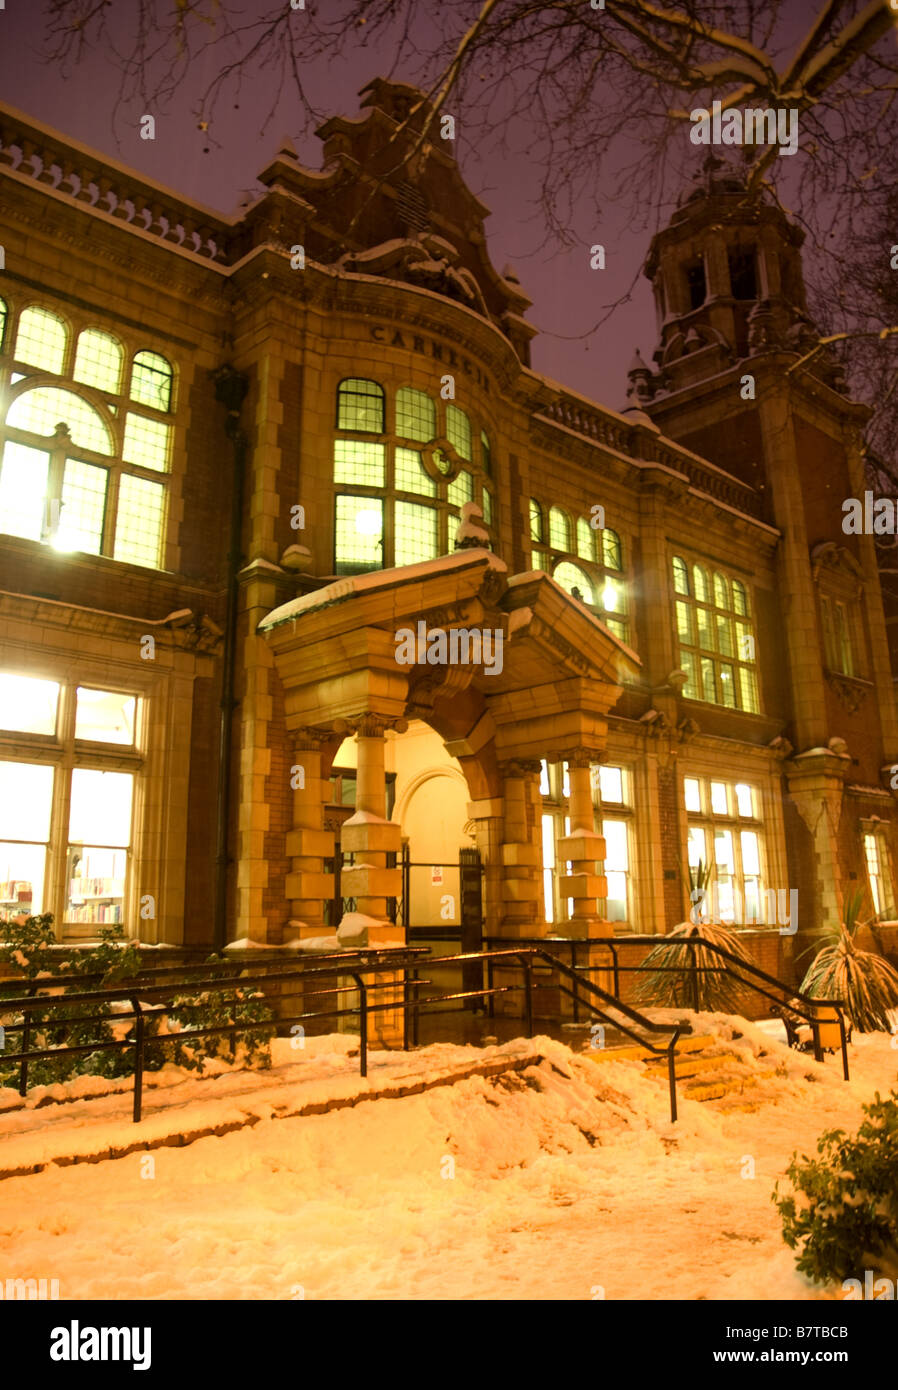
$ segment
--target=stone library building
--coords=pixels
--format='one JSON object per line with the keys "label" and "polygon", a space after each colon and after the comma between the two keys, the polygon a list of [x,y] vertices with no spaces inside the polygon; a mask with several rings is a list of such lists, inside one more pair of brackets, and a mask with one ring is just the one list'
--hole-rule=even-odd
{"label": "stone library building", "polygon": [[449,142],[421,131],[428,108],[415,88],[377,79],[362,91],[359,114],[323,123],[321,168],[306,168],[286,143],[259,174],[262,192],[225,217],[8,107],[0,107],[3,269],[0,281],[0,914],[52,912],[60,941],[87,941],[110,922],[140,941],[201,950],[236,942],[307,948],[432,941],[449,951],[491,940],[664,933],[685,920],[700,864],[715,920],[743,927],[756,960],[786,977],[810,936],[838,923],[845,895],[860,887],[876,925],[895,919],[896,719],[890,615],[872,535],[843,532],[843,501],[864,496],[863,407],[851,399],[837,362],[816,347],[803,287],[801,232],[775,205],[748,199],[735,168],[710,159],[652,243],[645,266],[657,303],[657,338],[648,362],[636,352],[612,406],[588,399],[532,369],[529,300],[512,268],[491,263],[483,204],[464,185]]}

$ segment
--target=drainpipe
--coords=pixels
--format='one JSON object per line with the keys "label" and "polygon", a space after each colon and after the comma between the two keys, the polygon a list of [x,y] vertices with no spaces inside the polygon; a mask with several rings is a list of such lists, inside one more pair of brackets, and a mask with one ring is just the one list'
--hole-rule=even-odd
{"label": "drainpipe", "polygon": [[239,588],[237,579],[242,557],[241,547],[244,481],[248,440],[240,424],[240,411],[249,387],[248,378],[228,364],[211,373],[215,386],[215,399],[226,407],[225,434],[231,443],[233,452],[233,480],[230,537],[227,564],[226,612],[224,636],[219,728],[219,751],[216,805],[216,865],[213,928],[213,944],[216,952],[223,950],[227,939],[227,908],[228,838],[231,796],[232,740],[232,719],[234,708],[235,662]]}

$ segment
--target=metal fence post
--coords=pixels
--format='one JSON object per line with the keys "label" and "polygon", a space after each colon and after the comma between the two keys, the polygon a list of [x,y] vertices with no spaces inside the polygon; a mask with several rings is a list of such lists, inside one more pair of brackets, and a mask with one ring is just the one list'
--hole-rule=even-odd
{"label": "metal fence post", "polygon": [[140,1000],[135,995],[131,1000],[136,1013],[135,1042],[134,1097],[133,1116],[133,1122],[137,1123],[141,1120],[142,1110],[142,1086],[144,1059],[144,1016]]}
{"label": "metal fence post", "polygon": [[30,1046],[30,1011],[26,1008],[23,1012],[22,1051],[23,1055],[20,1070],[19,1094],[23,1097],[27,1096],[28,1078],[28,1063],[26,1055]]}
{"label": "metal fence post", "polygon": [[360,1076],[364,1078],[367,1074],[367,1034],[368,1016],[367,987],[359,974],[353,973],[352,977],[358,985],[360,997],[359,1011],[360,1015]]}
{"label": "metal fence post", "polygon": [[695,1012],[700,1012],[700,1001],[698,971],[697,958],[697,944],[693,941],[689,939],[689,944],[691,952],[692,966],[692,984],[693,1008]]}
{"label": "metal fence post", "polygon": [[529,951],[524,955],[525,975],[526,1007],[526,1013],[528,1032],[528,1037],[533,1038],[533,1006],[532,983],[532,956]]}

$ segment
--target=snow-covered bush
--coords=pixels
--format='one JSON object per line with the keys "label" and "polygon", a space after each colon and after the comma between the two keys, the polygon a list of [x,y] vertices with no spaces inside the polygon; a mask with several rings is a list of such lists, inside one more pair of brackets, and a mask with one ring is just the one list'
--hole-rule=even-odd
{"label": "snow-covered bush", "polygon": [[844,923],[829,935],[829,939],[813,960],[802,983],[801,991],[817,998],[841,1001],[852,1024],[860,1032],[891,1031],[889,1013],[898,1007],[898,971],[878,953],[863,950],[857,943],[862,894],[859,890],[845,901]]}
{"label": "snow-covered bush", "polygon": [[789,1247],[798,1251],[797,1268],[817,1283],[863,1277],[865,1271],[898,1279],[898,1091],[881,1100],[878,1091],[873,1102],[863,1106],[866,1117],[855,1137],[840,1130],[825,1131],[817,1141],[817,1159],[794,1155],[787,1171],[788,1189],[781,1196],[778,1182],[773,1197],[783,1221],[783,1237]]}
{"label": "snow-covered bush", "polygon": [[[741,1013],[745,1006],[745,990],[728,972],[729,962],[703,946],[703,942],[722,947],[748,965],[750,960],[737,933],[719,924],[687,921],[674,928],[664,940],[679,943],[671,946],[660,943],[651,949],[642,962],[643,975],[637,988],[636,997],[639,1003],[669,1008],[685,1007],[714,1012]],[[687,939],[696,943],[693,947],[685,944]],[[698,971],[697,985],[693,965]]]}

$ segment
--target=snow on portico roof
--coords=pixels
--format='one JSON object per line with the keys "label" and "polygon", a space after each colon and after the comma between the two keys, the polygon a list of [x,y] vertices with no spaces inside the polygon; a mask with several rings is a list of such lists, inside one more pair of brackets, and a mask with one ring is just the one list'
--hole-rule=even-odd
{"label": "snow on portico roof", "polygon": [[447,556],[387,570],[378,570],[341,578],[323,588],[289,601],[275,609],[259,622],[257,632],[265,632],[299,617],[304,613],[341,603],[364,592],[369,592],[413,582],[426,576],[476,567],[507,573],[507,567],[504,561],[490,551],[468,549]]}

